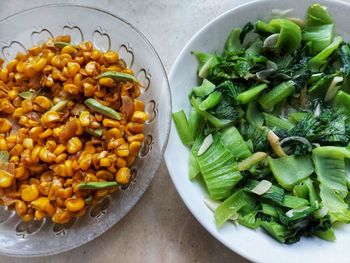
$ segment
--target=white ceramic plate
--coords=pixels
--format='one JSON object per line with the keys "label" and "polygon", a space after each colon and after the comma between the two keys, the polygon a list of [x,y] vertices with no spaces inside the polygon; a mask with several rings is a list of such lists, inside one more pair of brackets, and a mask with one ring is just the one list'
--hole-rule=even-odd
{"label": "white ceramic plate", "polygon": [[[241,226],[237,226],[231,223],[227,223],[220,229],[216,228],[213,215],[203,202],[203,198],[207,195],[204,188],[197,182],[191,182],[188,178],[188,149],[183,146],[173,125],[171,130],[169,142],[165,155],[166,162],[173,181],[180,195],[187,206],[200,223],[216,238],[229,248],[241,255],[255,262],[338,262],[350,262],[350,225],[342,226],[336,230],[337,241],[333,242],[324,241],[318,238],[302,238],[300,242],[292,245],[282,245],[260,230],[251,230]],[[271,9],[294,9],[291,15],[297,17],[304,17],[307,7],[315,1],[326,5],[335,21],[336,29],[346,40],[350,40],[350,4],[345,2],[328,1],[320,0],[316,1],[296,0],[291,1],[285,0],[263,0],[248,3],[233,9],[216,18],[204,27],[192,38],[179,55],[170,73],[170,80],[172,95],[172,107],[174,112],[183,109],[188,113],[190,109],[188,94],[192,87],[197,85],[196,71],[198,64],[195,57],[191,55],[191,51],[196,50],[207,52],[222,52],[224,43],[232,27],[242,27],[246,22],[271,18]]]}

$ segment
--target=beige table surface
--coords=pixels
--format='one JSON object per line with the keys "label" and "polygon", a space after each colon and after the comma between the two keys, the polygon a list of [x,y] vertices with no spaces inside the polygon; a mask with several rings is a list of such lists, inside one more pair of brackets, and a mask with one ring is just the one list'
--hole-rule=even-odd
{"label": "beige table surface", "polygon": [[[185,206],[176,191],[171,180],[164,160],[150,187],[139,202],[126,217],[104,234],[91,242],[81,247],[65,253],[48,257],[24,259],[16,258],[0,257],[0,262],[9,263],[21,262],[25,263],[38,262],[63,262],[67,263],[74,262],[99,262],[103,263],[116,262],[210,262],[247,262],[243,258],[227,249],[207,232],[196,220]],[[36,6],[50,3],[65,2],[89,5],[105,9],[129,21],[145,34],[158,52],[165,65],[168,73],[177,55],[193,34],[213,18],[239,4],[245,2],[244,0],[155,0],[119,0],[81,1],[5,0],[0,0],[0,19],[19,11]]]}

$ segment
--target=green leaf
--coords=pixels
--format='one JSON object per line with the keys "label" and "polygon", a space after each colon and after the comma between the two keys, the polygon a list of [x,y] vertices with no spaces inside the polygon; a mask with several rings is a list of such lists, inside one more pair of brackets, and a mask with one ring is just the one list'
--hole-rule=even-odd
{"label": "green leaf", "polygon": [[193,53],[196,57],[199,63],[198,74],[198,76],[202,78],[206,78],[211,72],[212,70],[219,62],[216,55],[203,53],[204,52],[192,51],[192,55]]}
{"label": "green leaf", "polygon": [[314,170],[312,162],[310,156],[297,157],[293,156],[287,156],[282,158],[274,159],[269,156],[268,162],[272,172],[275,178],[282,187],[288,190],[292,190],[293,187],[300,182],[305,179],[312,174]]}
{"label": "green leaf", "polygon": [[299,48],[302,39],[301,30],[299,26],[293,22],[287,19],[274,19],[270,21],[269,25],[273,27],[276,31],[279,31],[279,35],[275,48],[276,48],[285,52],[286,53],[290,53]]}
{"label": "green leaf", "polygon": [[230,33],[225,43],[225,52],[236,52],[243,48],[242,47],[240,39],[241,32],[242,32],[240,28],[234,28]]}
{"label": "green leaf", "polygon": [[192,148],[194,156],[195,156],[203,178],[211,198],[214,200],[219,200],[229,196],[234,186],[243,178],[238,170],[237,172],[236,164],[232,162],[234,159],[231,153],[227,151],[220,141],[220,137],[218,134],[214,134],[214,141],[210,147],[208,148],[206,152],[199,156],[197,154],[199,147],[202,143],[195,142],[196,146]]}
{"label": "green leaf", "polygon": [[0,161],[4,162],[8,162],[9,161],[9,157],[10,157],[8,152],[6,151],[0,151]]}
{"label": "green leaf", "polygon": [[248,204],[249,203],[255,203],[255,199],[246,193],[241,189],[240,189],[229,197],[215,209],[215,221],[217,226],[220,227],[236,213],[242,208]]}
{"label": "green leaf", "polygon": [[325,185],[331,189],[338,192],[344,199],[348,192],[345,171],[345,163],[344,158],[337,158],[330,150],[328,156],[324,153],[321,154],[317,147],[313,152],[312,157],[315,167],[315,171],[317,175],[317,178],[321,185]]}
{"label": "green leaf", "polygon": [[230,127],[223,131],[221,139],[222,144],[224,145],[227,150],[229,150],[234,157],[239,160],[244,159],[252,155],[246,143],[236,127]]}
{"label": "green leaf", "polygon": [[332,18],[328,12],[327,7],[323,5],[319,4],[316,3],[309,6],[306,17],[307,23],[308,26],[317,25],[332,24],[333,22]]}
{"label": "green leaf", "polygon": [[344,201],[343,197],[339,196],[335,191],[330,188],[325,184],[320,184],[320,195],[323,205],[329,209],[329,215],[330,215],[333,222],[337,221],[345,223],[348,223],[350,220],[350,211],[348,208],[348,206]]}
{"label": "green leaf", "polygon": [[195,86],[192,90],[197,97],[205,97],[207,96],[215,90],[215,85],[208,80],[207,79],[203,79],[202,84],[200,86],[196,87]]}

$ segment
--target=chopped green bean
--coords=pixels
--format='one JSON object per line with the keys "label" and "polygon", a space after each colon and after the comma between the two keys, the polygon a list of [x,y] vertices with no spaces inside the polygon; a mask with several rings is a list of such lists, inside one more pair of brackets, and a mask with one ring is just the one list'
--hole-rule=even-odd
{"label": "chopped green bean", "polygon": [[117,81],[129,81],[133,82],[142,87],[144,85],[139,81],[132,75],[126,73],[114,71],[107,71],[97,76],[96,79],[105,78],[111,78]]}
{"label": "chopped green bean", "polygon": [[102,114],[106,116],[117,120],[121,120],[122,118],[120,114],[116,111],[113,109],[102,104],[96,100],[91,98],[88,99],[84,101],[85,105],[89,107],[90,109],[94,111]]}

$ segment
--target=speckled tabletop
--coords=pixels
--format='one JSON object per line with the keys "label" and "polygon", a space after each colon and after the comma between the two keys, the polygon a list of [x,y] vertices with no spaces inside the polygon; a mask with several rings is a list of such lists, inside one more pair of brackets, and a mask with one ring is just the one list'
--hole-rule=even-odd
{"label": "speckled tabletop", "polygon": [[[101,262],[105,263],[114,262],[204,262],[247,262],[245,259],[227,249],[207,232],[196,220],[185,206],[176,191],[172,183],[164,160],[150,187],[138,203],[127,216],[103,235],[81,247],[65,253],[48,257],[24,259],[16,258],[0,257],[0,262],[8,263],[23,262],[29,263],[34,262],[76,262]],[[45,4],[61,2],[66,2],[98,7],[109,11],[127,20],[144,33],[158,52],[168,72],[180,51],[194,33],[216,16],[246,1],[242,0],[170,0],[166,1],[158,0],[140,0],[128,1],[118,0],[114,1],[110,0],[49,1],[39,0],[26,1],[22,0],[0,0],[0,19],[17,12],[28,8]]]}

